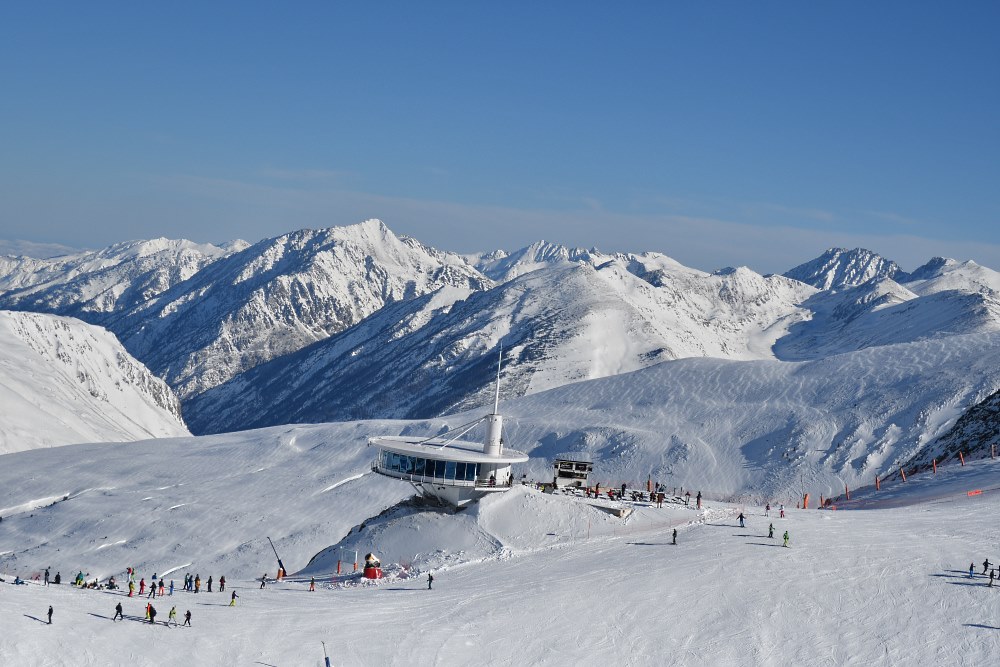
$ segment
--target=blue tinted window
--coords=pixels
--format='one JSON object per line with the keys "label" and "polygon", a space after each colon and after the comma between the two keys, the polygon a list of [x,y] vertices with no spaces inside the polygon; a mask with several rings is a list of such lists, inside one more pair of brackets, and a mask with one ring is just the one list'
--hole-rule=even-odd
{"label": "blue tinted window", "polygon": [[420,476],[424,475],[425,465],[425,459],[421,458],[416,458],[415,460],[413,473]]}
{"label": "blue tinted window", "polygon": [[460,462],[456,464],[455,480],[465,480],[466,468],[466,463]]}
{"label": "blue tinted window", "polygon": [[454,480],[456,473],[456,462],[452,461],[448,461],[446,464],[446,471],[445,475],[446,479]]}
{"label": "blue tinted window", "polygon": [[468,464],[466,471],[466,480],[470,481],[474,481],[478,475],[479,464]]}
{"label": "blue tinted window", "polygon": [[445,472],[446,462],[439,460],[435,462],[435,477],[444,478]]}

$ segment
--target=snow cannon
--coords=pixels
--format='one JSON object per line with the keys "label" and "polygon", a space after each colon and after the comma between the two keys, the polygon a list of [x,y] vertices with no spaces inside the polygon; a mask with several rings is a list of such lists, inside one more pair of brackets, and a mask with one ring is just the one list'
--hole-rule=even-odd
{"label": "snow cannon", "polygon": [[367,579],[380,579],[383,577],[379,559],[372,553],[365,554],[365,562],[363,570],[363,577]]}

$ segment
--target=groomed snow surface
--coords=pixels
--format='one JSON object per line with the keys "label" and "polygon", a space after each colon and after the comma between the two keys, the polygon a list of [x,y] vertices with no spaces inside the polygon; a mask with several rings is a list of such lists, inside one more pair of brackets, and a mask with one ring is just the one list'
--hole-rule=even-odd
{"label": "groomed snow surface", "polygon": [[[324,641],[333,665],[524,665],[528,664],[709,665],[986,665],[1000,662],[1000,586],[990,589],[981,573],[984,558],[999,562],[1000,465],[988,460],[920,475],[875,490],[858,490],[835,511],[787,509],[787,519],[763,517],[763,508],[708,501],[703,511],[673,502],[660,509],[638,502],[625,520],[608,511],[619,505],[520,487],[455,514],[405,500],[412,489],[399,481],[364,473],[371,450],[326,441],[329,431],[316,427],[215,437],[183,459],[178,456],[190,438],[119,445],[81,445],[7,455],[0,473],[0,567],[7,582],[0,586],[0,665],[322,665]],[[123,575],[130,564],[144,577],[170,570],[178,585],[186,572],[226,578],[240,598],[230,609],[228,593],[182,593],[154,602],[161,622],[175,603],[180,617],[190,608],[193,628],[143,624],[144,599],[130,599],[116,592],[10,584],[14,574],[31,576],[49,566],[70,581],[80,567],[92,576]],[[387,577],[373,584],[353,576],[331,577],[342,548],[352,562],[354,548],[379,554]],[[276,568],[264,535],[271,534],[293,576],[261,591],[255,578]],[[87,488],[100,465],[105,488]],[[119,600],[125,608],[125,622],[110,622]],[[52,627],[44,622],[49,604],[55,608]],[[315,574],[319,590],[309,593],[307,580]],[[783,531],[790,531],[791,547],[780,546]],[[745,513],[748,526],[740,529],[735,515]],[[434,590],[427,590],[426,573],[434,573]],[[391,424],[365,424],[374,431]],[[669,544],[677,527],[679,545]],[[365,442],[359,430],[350,441]],[[776,537],[766,537],[772,520]]]}

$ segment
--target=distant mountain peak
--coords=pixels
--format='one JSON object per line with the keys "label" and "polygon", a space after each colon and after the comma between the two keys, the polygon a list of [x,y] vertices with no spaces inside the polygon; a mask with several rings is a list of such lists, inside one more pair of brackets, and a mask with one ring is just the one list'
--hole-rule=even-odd
{"label": "distant mountain peak", "polygon": [[891,279],[901,273],[900,267],[894,262],[884,258],[875,252],[862,248],[857,248],[850,250],[843,248],[830,248],[817,258],[791,269],[783,275],[823,290],[853,287],[875,280]]}

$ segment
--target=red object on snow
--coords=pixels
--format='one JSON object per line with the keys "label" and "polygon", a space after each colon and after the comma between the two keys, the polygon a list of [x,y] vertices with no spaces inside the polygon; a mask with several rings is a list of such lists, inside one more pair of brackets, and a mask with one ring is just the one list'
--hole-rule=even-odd
{"label": "red object on snow", "polygon": [[381,579],[383,576],[381,568],[377,567],[365,567],[363,570],[363,577],[369,579]]}

